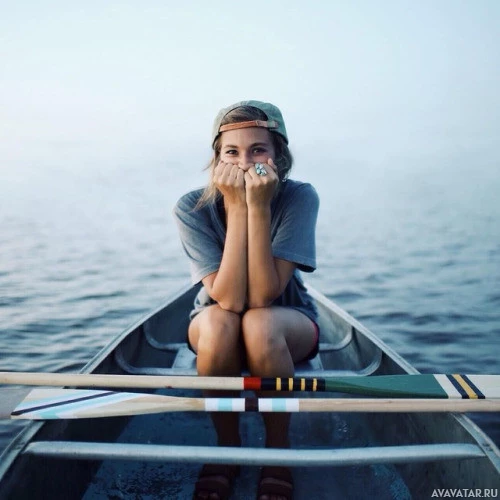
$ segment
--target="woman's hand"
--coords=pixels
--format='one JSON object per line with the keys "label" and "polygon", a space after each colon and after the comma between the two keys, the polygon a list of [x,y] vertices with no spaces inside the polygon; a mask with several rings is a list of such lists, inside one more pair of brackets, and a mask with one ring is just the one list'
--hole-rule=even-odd
{"label": "woman's hand", "polygon": [[237,165],[220,161],[213,171],[213,181],[215,185],[223,195],[225,203],[229,205],[246,205],[245,178],[245,172]]}
{"label": "woman's hand", "polygon": [[272,159],[268,159],[267,164],[262,164],[268,174],[264,175],[259,175],[254,167],[252,167],[245,172],[244,177],[246,196],[246,202],[248,207],[269,207],[276,190],[279,180],[277,168]]}

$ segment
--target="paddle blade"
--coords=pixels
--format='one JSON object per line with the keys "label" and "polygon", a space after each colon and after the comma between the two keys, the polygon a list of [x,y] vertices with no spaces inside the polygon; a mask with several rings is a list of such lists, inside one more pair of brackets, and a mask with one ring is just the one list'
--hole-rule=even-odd
{"label": "paddle blade", "polygon": [[412,375],[386,375],[366,377],[338,377],[324,379],[324,390],[328,391],[379,397],[402,398],[426,398],[449,399],[494,399],[500,397],[500,375],[470,375],[458,374],[448,375],[414,374]]}
{"label": "paddle blade", "polygon": [[296,399],[292,398],[199,398],[177,397],[149,394],[88,390],[60,389],[34,389],[12,412],[9,417],[17,419],[45,420],[108,417],[179,411],[237,412],[396,412],[433,412],[500,411],[500,399],[428,399],[334,398],[321,399],[317,398]]}
{"label": "paddle blade", "polygon": [[36,389],[31,391],[21,403],[17,405],[10,415],[12,419],[46,420],[61,419],[91,418],[130,415],[168,411],[176,411],[176,407],[169,408],[169,398],[161,397],[161,404],[156,403],[159,396],[145,394],[121,392],[90,390],[56,389]]}

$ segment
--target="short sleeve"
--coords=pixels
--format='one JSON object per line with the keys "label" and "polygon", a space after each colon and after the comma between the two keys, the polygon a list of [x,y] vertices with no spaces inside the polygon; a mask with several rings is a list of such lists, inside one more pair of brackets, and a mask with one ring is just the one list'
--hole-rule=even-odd
{"label": "short sleeve", "polygon": [[183,248],[189,259],[192,284],[198,283],[205,277],[219,269],[223,250],[223,243],[218,236],[211,222],[210,211],[208,207],[199,208],[195,208],[200,195],[200,191],[194,191],[183,196],[174,207],[173,214],[179,229],[180,237]]}
{"label": "short sleeve", "polygon": [[277,221],[276,226],[272,231],[272,249],[274,257],[296,263],[299,269],[306,272],[313,272],[316,268],[316,246],[315,241],[316,225],[319,207],[319,198],[313,186],[307,183],[301,183],[290,192],[284,196],[281,214]]}

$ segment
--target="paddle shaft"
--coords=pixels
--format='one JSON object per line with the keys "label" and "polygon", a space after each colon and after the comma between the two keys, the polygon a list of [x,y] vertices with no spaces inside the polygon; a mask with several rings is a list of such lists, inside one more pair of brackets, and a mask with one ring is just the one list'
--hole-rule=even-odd
{"label": "paddle shaft", "polygon": [[67,374],[7,372],[0,372],[0,384],[116,388],[152,388],[223,390],[253,390],[338,392],[380,397],[431,398],[445,399],[450,398],[478,399],[491,398],[500,398],[500,375],[441,375],[419,374],[386,375],[366,377],[352,376],[321,378],[280,378],[232,377],[168,376],[111,375],[91,374]]}
{"label": "paddle shaft", "polygon": [[33,372],[0,372],[0,384],[43,386],[59,386],[109,388],[165,389],[193,389],[226,390],[244,390],[244,377],[210,377],[188,376],[164,376],[130,375],[86,374],[76,374]]}

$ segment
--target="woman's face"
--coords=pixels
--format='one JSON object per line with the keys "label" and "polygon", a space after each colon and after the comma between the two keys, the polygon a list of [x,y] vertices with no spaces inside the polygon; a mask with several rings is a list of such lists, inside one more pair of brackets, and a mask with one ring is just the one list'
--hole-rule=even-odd
{"label": "woman's face", "polygon": [[257,163],[266,163],[270,157],[274,162],[275,156],[275,152],[270,132],[267,129],[259,127],[244,128],[226,131],[221,134],[221,139],[220,160],[226,163],[237,164],[242,170],[246,171]]}

